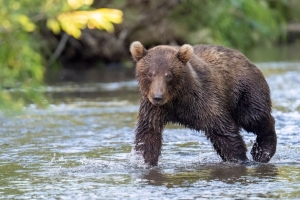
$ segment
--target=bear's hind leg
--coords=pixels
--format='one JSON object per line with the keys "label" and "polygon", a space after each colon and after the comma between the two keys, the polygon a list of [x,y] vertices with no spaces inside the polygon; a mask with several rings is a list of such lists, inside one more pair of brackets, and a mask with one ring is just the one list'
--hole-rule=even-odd
{"label": "bear's hind leg", "polygon": [[238,121],[242,128],[249,132],[253,132],[257,137],[252,149],[251,152],[253,159],[257,162],[267,163],[272,157],[276,153],[277,138],[275,130],[275,121],[270,112],[270,106],[266,104],[263,108],[258,108],[253,105],[261,105],[257,103],[255,104],[251,104],[245,110],[245,106],[240,112]]}
{"label": "bear's hind leg", "polygon": [[277,142],[277,138],[274,125],[274,119],[271,115],[269,117],[256,123],[256,127],[255,125],[252,129],[246,129],[247,131],[255,133],[257,136],[256,140],[251,151],[252,156],[255,161],[265,163],[269,162],[271,158],[272,158],[276,151]]}
{"label": "bear's hind leg", "polygon": [[[248,132],[253,132],[257,137],[252,149],[251,154],[254,160],[257,162],[267,163],[272,157],[276,152],[277,138],[275,130],[275,121],[271,114],[271,105],[270,92],[267,84],[264,79],[245,83],[240,89],[241,93],[236,108],[235,119],[236,123],[240,125],[244,129]],[[245,85],[249,85],[245,89]]]}

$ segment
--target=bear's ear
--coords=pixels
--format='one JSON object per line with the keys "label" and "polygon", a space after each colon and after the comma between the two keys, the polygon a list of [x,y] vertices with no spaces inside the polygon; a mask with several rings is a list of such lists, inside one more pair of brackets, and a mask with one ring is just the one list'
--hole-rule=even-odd
{"label": "bear's ear", "polygon": [[191,45],[185,44],[181,47],[180,47],[179,51],[177,53],[177,57],[181,62],[186,63],[190,60],[194,52],[193,47]]}
{"label": "bear's ear", "polygon": [[134,41],[136,42],[132,42],[130,46],[130,51],[134,60],[137,62],[138,61],[142,58],[147,54],[147,50],[144,47],[139,41]]}

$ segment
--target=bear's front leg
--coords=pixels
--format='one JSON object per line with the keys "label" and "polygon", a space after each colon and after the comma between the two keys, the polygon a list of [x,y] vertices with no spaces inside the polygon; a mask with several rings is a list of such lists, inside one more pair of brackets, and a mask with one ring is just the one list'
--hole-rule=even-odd
{"label": "bear's front leg", "polygon": [[246,153],[247,149],[242,137],[239,133],[239,127],[233,124],[231,125],[227,125],[223,124],[223,126],[219,127],[215,126],[212,130],[206,132],[206,136],[209,138],[218,154],[222,159],[225,162],[247,162],[248,160]]}
{"label": "bear's front leg", "polygon": [[143,156],[145,163],[150,164],[148,165],[156,166],[158,162],[159,157],[161,153],[162,143],[162,132],[165,125],[166,124],[165,119],[165,110],[161,107],[153,106],[146,98],[142,98],[140,107],[139,112],[137,127],[135,131],[135,150]]}
{"label": "bear's front leg", "polygon": [[156,166],[158,162],[159,157],[161,153],[162,141],[162,131],[156,130],[152,128],[151,127],[147,122],[143,121],[139,121],[138,124],[136,131],[135,140],[135,150],[143,156],[145,163],[150,165],[152,166]]}

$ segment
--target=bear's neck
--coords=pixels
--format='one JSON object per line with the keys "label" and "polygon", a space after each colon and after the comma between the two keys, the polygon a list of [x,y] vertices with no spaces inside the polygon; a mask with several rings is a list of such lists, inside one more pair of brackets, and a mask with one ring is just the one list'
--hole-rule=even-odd
{"label": "bear's neck", "polygon": [[[180,118],[185,116],[189,116],[202,122],[198,125],[205,124],[205,119],[212,116],[205,116],[211,114],[209,113],[214,113],[216,109],[216,105],[218,104],[216,96],[214,82],[211,69],[205,62],[200,62],[196,60],[192,60],[186,64],[186,70],[184,74],[183,81],[183,86],[177,95],[172,102],[171,105],[176,111],[177,120],[182,124],[186,126],[190,126],[189,122],[183,123],[185,120]],[[199,131],[202,127],[199,127]]]}
{"label": "bear's neck", "polygon": [[214,86],[213,81],[214,83],[211,67],[206,63],[200,59],[196,58],[198,57],[193,57],[186,65],[186,69],[185,67],[186,72],[183,79],[184,83],[183,82],[184,87],[181,91],[185,94],[183,95],[191,96],[198,99],[199,101],[203,101],[204,105],[208,103],[207,101],[212,98],[213,93],[210,93],[210,91],[214,91]]}

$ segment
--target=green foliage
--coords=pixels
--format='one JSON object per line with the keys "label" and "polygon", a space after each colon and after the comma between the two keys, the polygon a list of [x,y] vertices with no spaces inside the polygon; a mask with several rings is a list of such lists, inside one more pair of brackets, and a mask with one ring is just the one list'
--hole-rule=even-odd
{"label": "green foliage", "polygon": [[44,97],[41,89],[44,77],[44,72],[43,59],[38,51],[40,47],[37,39],[42,37],[36,37],[39,33],[36,29],[39,21],[52,21],[52,23],[47,23],[48,27],[60,33],[60,28],[77,38],[81,35],[80,29],[86,28],[86,25],[100,29],[104,29],[108,31],[112,31],[113,27],[111,23],[120,23],[122,20],[122,11],[111,9],[101,9],[89,11],[75,11],[78,9],[89,9],[94,0],[66,0],[62,1],[56,0],[45,0],[47,1],[31,0],[14,1],[8,0],[0,0],[0,35],[0,110],[4,110],[8,108],[20,108],[27,103],[34,103],[38,105],[45,105],[46,101]]}
{"label": "green foliage", "polygon": [[44,71],[40,54],[37,51],[37,41],[34,40],[34,31],[36,27],[34,23],[32,23],[28,16],[30,14],[23,11],[31,11],[32,4],[30,4],[26,1],[18,1],[0,0],[0,24],[0,110],[4,110],[10,108],[21,108],[25,102],[30,103],[34,102],[39,105],[45,105],[46,102],[41,91],[37,90],[37,88],[42,86]]}
{"label": "green foliage", "polygon": [[220,1],[204,0],[200,1],[196,0],[188,0],[182,6],[178,7],[172,16],[176,21],[182,25],[184,25],[186,30],[192,33],[188,35],[191,43],[211,43],[234,47],[241,49],[245,49],[258,44],[264,44],[268,45],[277,40],[280,35],[282,35],[284,22],[281,13],[277,10],[271,8],[267,1],[259,0],[224,0]]}

